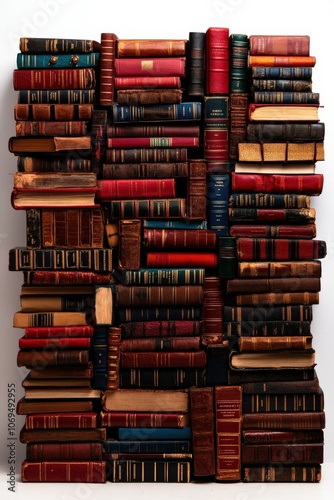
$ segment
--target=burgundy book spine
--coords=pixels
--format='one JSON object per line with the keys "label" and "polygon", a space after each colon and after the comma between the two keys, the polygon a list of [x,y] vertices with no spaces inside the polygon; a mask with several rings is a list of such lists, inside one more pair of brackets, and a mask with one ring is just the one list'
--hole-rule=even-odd
{"label": "burgundy book spine", "polygon": [[49,103],[41,104],[22,104],[14,104],[14,120],[39,120],[43,121],[52,120],[58,121],[73,120],[89,120],[92,118],[93,104],[47,104]]}
{"label": "burgundy book spine", "polygon": [[175,179],[101,179],[97,181],[98,189],[95,197],[99,200],[128,199],[162,198],[169,197],[174,197],[176,192]]}
{"label": "burgundy book spine", "polygon": [[172,320],[169,321],[164,321],[130,322],[121,324],[122,334],[122,338],[147,337],[161,337],[184,336],[197,336],[201,334],[202,330],[202,321]]}
{"label": "burgundy book spine", "polygon": [[229,29],[222,27],[214,28],[216,27],[210,27],[206,32],[206,94],[229,94],[229,68],[230,64],[229,57]]}
{"label": "burgundy book spine", "polygon": [[157,286],[153,285],[145,286],[130,286],[118,284],[117,283],[115,293],[115,305],[118,307],[143,307],[148,306],[152,307],[164,305],[169,306],[197,305],[201,304],[203,297],[203,287],[200,285],[178,285],[174,286],[166,285]]}
{"label": "burgundy book spine", "polygon": [[185,77],[185,64],[186,60],[185,57],[151,58],[117,58],[115,60],[115,77],[123,77],[152,76],[153,74],[156,76],[174,76]]}
{"label": "burgundy book spine", "polygon": [[34,339],[56,338],[69,337],[92,337],[94,332],[94,327],[91,325],[85,325],[83,326],[54,327],[31,327],[25,328],[24,333],[25,338]]}
{"label": "burgundy book spine", "polygon": [[321,411],[319,412],[292,412],[282,413],[278,412],[272,413],[247,413],[243,414],[243,430],[248,429],[264,429],[283,430],[288,429],[292,430],[325,429],[325,413]]}
{"label": "burgundy book spine", "polygon": [[182,428],[189,425],[189,417],[187,413],[154,412],[139,412],[117,411],[102,411],[100,415],[101,423],[101,427],[134,427],[151,428],[155,427],[178,428]]}
{"label": "burgundy book spine", "polygon": [[168,367],[173,368],[197,367],[201,368],[206,366],[206,353],[203,351],[191,352],[121,352],[121,366],[124,368],[143,368],[147,367],[156,368]]}
{"label": "burgundy book spine", "polygon": [[33,90],[37,89],[60,90],[68,90],[93,89],[95,86],[95,72],[94,68],[73,68],[57,69],[53,68],[51,69],[15,69],[13,72],[13,84],[14,90]]}
{"label": "burgundy book spine", "polygon": [[298,280],[294,277],[271,278],[273,279],[261,278],[236,278],[226,281],[226,294],[240,294],[252,292],[253,293],[276,292],[288,292],[292,290],[296,292],[299,291],[320,291],[320,278],[316,277],[298,277]]}
{"label": "burgundy book spine", "polygon": [[253,430],[251,429],[242,431],[243,444],[255,444],[278,443],[322,443],[324,438],[324,434],[323,430],[304,430],[300,431],[284,430],[279,431]]}
{"label": "burgundy book spine", "polygon": [[255,260],[289,260],[294,259],[299,260],[324,258],[326,255],[326,242],[322,240],[284,239],[263,238],[237,238],[237,254],[240,261]]}
{"label": "burgundy book spine", "polygon": [[98,420],[97,419],[98,416],[96,412],[80,412],[76,413],[57,413],[39,414],[27,415],[25,421],[26,429],[47,429],[64,428],[62,429],[71,428],[93,428],[97,427]]}
{"label": "burgundy book spine", "polygon": [[121,331],[120,327],[114,326],[110,326],[108,331],[107,348],[107,380],[106,389],[115,389],[119,388],[120,382],[120,353],[121,335]]}
{"label": "burgundy book spine", "polygon": [[109,284],[113,282],[113,279],[111,274],[93,272],[77,271],[51,271],[43,270],[27,271],[24,275],[26,284],[37,284],[35,285],[44,284],[54,285],[61,284]]}
{"label": "burgundy book spine", "polygon": [[291,55],[308,56],[310,49],[310,37],[306,35],[250,35],[249,40],[249,51],[250,55]]}
{"label": "burgundy book spine", "polygon": [[141,219],[119,219],[119,226],[118,257],[118,264],[121,269],[125,269],[136,270],[140,268],[141,260]]}
{"label": "burgundy book spine", "polygon": [[215,276],[206,276],[204,280],[203,293],[203,300],[202,315],[203,323],[202,342],[204,345],[219,344],[223,341],[223,305],[222,284],[220,278]]}
{"label": "burgundy book spine", "polygon": [[101,33],[100,67],[99,99],[99,104],[103,106],[111,106],[114,102],[115,73],[114,62],[115,64],[115,56],[117,37],[114,33]]}
{"label": "burgundy book spine", "polygon": [[206,248],[215,249],[217,244],[217,234],[210,230],[192,229],[183,230],[177,229],[144,229],[143,234],[143,245],[147,248]]}
{"label": "burgundy book spine", "polygon": [[50,460],[102,460],[102,444],[97,442],[93,442],[91,443],[32,443],[26,445],[26,457],[28,461],[34,461],[34,462]]}
{"label": "burgundy book spine", "polygon": [[115,89],[130,89],[141,88],[145,89],[164,88],[181,88],[181,78],[176,76],[157,77],[153,76],[149,76],[145,77],[115,77]]}
{"label": "burgundy book spine", "polygon": [[118,125],[112,124],[107,127],[107,138],[118,138],[127,137],[132,139],[135,137],[177,137],[181,136],[188,137],[199,137],[200,131],[199,125],[180,125],[158,124],[152,124]]}
{"label": "burgundy book spine", "polygon": [[215,129],[205,128],[204,133],[204,156],[207,161],[225,161],[229,159],[229,129]]}
{"label": "burgundy book spine", "polygon": [[311,195],[320,195],[323,188],[324,178],[323,174],[294,175],[274,174],[239,174],[231,172],[231,185],[232,191],[238,192],[242,192],[287,193],[299,193]]}
{"label": "burgundy book spine", "polygon": [[287,238],[300,238],[311,239],[316,237],[316,224],[296,225],[255,225],[251,224],[247,225],[239,224],[232,224],[229,229],[230,236],[252,237]]}
{"label": "burgundy book spine", "polygon": [[147,267],[195,267],[216,268],[218,264],[218,260],[217,253],[207,252],[195,253],[197,252],[147,252]]}
{"label": "burgundy book spine", "polygon": [[194,351],[198,351],[200,348],[200,336],[192,336],[184,337],[178,336],[180,337],[166,337],[162,340],[160,337],[146,338],[129,338],[121,340],[121,351]]}
{"label": "burgundy book spine", "polygon": [[72,460],[64,461],[49,461],[31,462],[24,460],[21,466],[21,477],[23,482],[54,482],[99,483],[106,483],[106,461],[76,461]]}
{"label": "burgundy book spine", "polygon": [[279,444],[255,444],[243,445],[241,455],[243,464],[250,464],[287,463],[291,464],[296,463],[300,464],[301,463],[306,464],[323,463],[324,457],[324,443],[317,443],[291,444],[281,443]]}
{"label": "burgundy book spine", "polygon": [[174,137],[112,137],[107,138],[107,148],[142,148],[159,147],[187,147],[185,148],[198,147],[199,145],[199,137],[194,137],[186,136],[184,137],[180,136]]}
{"label": "burgundy book spine", "polygon": [[136,163],[159,162],[183,162],[188,160],[188,148],[108,148],[105,155],[106,163]]}
{"label": "burgundy book spine", "polygon": [[67,337],[62,338],[20,338],[18,344],[20,349],[55,349],[57,348],[62,349],[66,349],[81,348],[86,349],[90,348],[91,343],[91,339],[83,337],[81,338]]}
{"label": "burgundy book spine", "polygon": [[190,220],[205,220],[207,215],[207,188],[206,184],[207,168],[207,164],[206,160],[200,159],[193,159],[188,162],[189,170],[187,188],[187,218]]}

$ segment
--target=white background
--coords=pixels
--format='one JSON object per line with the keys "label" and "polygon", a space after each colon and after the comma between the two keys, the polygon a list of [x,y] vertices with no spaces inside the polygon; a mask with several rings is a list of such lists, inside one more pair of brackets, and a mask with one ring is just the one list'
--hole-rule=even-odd
{"label": "white background", "polygon": [[[1,3],[0,32],[1,41],[0,116],[1,195],[0,200],[0,315],[1,321],[0,368],[1,372],[0,449],[1,476],[0,481],[1,498],[35,498],[80,499],[102,498],[106,495],[129,498],[157,495],[160,499],[177,497],[239,500],[289,498],[303,495],[305,499],[329,499],[333,490],[334,436],[334,391],[333,386],[334,368],[333,353],[334,333],[333,328],[334,316],[333,301],[334,295],[333,264],[334,236],[334,185],[334,150],[334,109],[332,68],[333,64],[333,0],[282,0],[275,2],[264,0],[136,0],[31,0],[9,0]],[[203,31],[216,26],[229,28],[230,33],[257,34],[308,34],[311,38],[311,55],[316,56],[317,62],[313,72],[313,90],[320,93],[321,104],[320,117],[326,124],[325,151],[327,160],[317,163],[318,172],[325,174],[325,183],[322,195],[311,200],[317,211],[317,238],[327,241],[328,255],[322,262],[323,274],[319,305],[314,306],[313,333],[318,375],[325,394],[325,406],[327,421],[325,433],[325,463],[323,467],[323,481],[319,484],[290,485],[286,484],[240,484],[224,485],[211,483],[194,485],[130,485],[87,485],[21,484],[17,474],[16,493],[8,492],[6,475],[9,471],[8,456],[7,384],[15,383],[17,399],[24,395],[20,384],[27,372],[16,367],[17,342],[23,331],[12,328],[13,313],[19,309],[19,295],[23,274],[8,271],[8,252],[11,247],[25,244],[25,211],[15,211],[10,204],[10,194],[12,187],[12,175],[16,169],[16,158],[8,152],[8,138],[15,134],[13,112],[16,96],[12,86],[12,73],[15,68],[20,36],[82,38],[100,40],[101,32],[114,32],[121,38],[188,38],[189,31]],[[16,452],[17,473],[24,454],[24,446],[17,441]],[[23,417],[16,417],[16,437],[23,424]]]}

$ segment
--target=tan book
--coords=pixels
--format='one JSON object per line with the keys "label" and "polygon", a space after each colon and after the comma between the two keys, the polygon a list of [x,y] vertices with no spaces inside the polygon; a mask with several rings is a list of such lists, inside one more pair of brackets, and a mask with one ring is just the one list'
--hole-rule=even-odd
{"label": "tan book", "polygon": [[312,162],[324,160],[324,141],[319,142],[272,142],[268,143],[252,142],[240,142],[238,145],[238,149],[239,161],[254,162],[273,162],[308,161]]}
{"label": "tan book", "polygon": [[142,411],[155,412],[160,411],[169,412],[189,412],[189,393],[187,389],[181,390],[171,390],[165,389],[161,390],[157,389],[119,389],[111,390],[107,389],[102,396],[102,403],[104,411],[114,411],[118,410],[127,411]]}

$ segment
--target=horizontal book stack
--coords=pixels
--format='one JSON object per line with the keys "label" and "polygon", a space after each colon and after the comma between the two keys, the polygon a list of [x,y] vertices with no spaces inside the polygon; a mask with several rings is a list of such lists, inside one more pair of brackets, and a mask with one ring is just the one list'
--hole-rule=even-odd
{"label": "horizontal book stack", "polygon": [[23,330],[19,343],[17,363],[28,370],[17,412],[27,417],[20,438],[26,445],[26,459],[22,465],[23,481],[138,482],[242,481],[247,482],[319,482],[323,458],[324,396],[315,369],[312,323],[313,306],[320,300],[321,261],[326,255],[326,242],[316,237],[316,215],[311,198],[322,193],[324,177],[315,170],[316,162],[324,159],[324,125],[319,119],[320,96],[312,91],[311,76],[315,58],[309,56],[309,37],[230,34],[228,27],[209,28],[204,32],[190,32],[188,39],[123,39],[112,33],[102,33],[100,41],[22,38],[13,79],[19,102],[15,105],[16,136],[9,139],[9,150],[18,158],[11,199],[13,209],[26,211],[26,245],[9,250],[9,270],[22,272],[21,309],[14,314],[13,327]]}
{"label": "horizontal book stack", "polygon": [[[326,242],[316,239],[316,215],[311,198],[322,193],[323,176],[315,171],[316,161],[323,160],[324,123],[305,118],[300,120],[288,112],[295,107],[303,117],[303,108],[319,108],[319,94],[312,91],[310,74],[316,60],[309,55],[309,36],[249,36],[250,48],[251,93],[245,141],[238,144],[238,159],[231,177],[231,192],[229,200],[229,213],[230,235],[235,238],[236,269],[234,278],[226,280],[224,302],[224,334],[230,345],[230,381],[241,383],[243,392],[242,403],[243,416],[241,456],[243,467],[243,481],[249,482],[261,480],[291,481],[303,473],[308,479],[317,478],[323,461],[323,394],[315,373],[315,353],[312,342],[312,307],[318,303],[321,286],[321,261],[326,255]],[[312,422],[306,425],[308,414]],[[290,436],[283,436],[283,432],[290,432]]]}

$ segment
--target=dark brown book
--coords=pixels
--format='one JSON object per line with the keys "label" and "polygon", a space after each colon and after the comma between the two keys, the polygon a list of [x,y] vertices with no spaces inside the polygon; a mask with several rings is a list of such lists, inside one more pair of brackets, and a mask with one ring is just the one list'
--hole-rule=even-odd
{"label": "dark brown book", "polygon": [[91,171],[100,177],[102,170],[102,165],[104,164],[106,156],[106,141],[107,117],[107,109],[94,109],[93,112],[91,127]]}
{"label": "dark brown book", "polygon": [[47,104],[49,103],[42,104],[40,103],[30,104],[19,103],[14,105],[14,120],[55,121],[71,121],[80,120],[87,121],[92,118],[93,104]]}
{"label": "dark brown book", "polygon": [[[285,337],[290,338],[296,336],[311,336],[311,321],[302,320],[300,321],[278,320],[268,320],[262,317],[256,320],[224,321],[223,324],[223,333],[225,338],[246,337],[263,337],[267,338],[267,341],[273,342],[273,345],[278,345],[282,340],[284,346],[284,340],[280,337]],[[278,343],[274,342],[274,338],[278,340]],[[256,345],[256,339],[254,345]]]}
{"label": "dark brown book", "polygon": [[241,477],[241,436],[242,414],[242,390],[240,386],[215,386],[214,393],[214,405],[216,437],[216,469],[215,478],[219,481],[240,481]]}
{"label": "dark brown book", "polygon": [[125,269],[136,270],[140,268],[141,264],[141,219],[119,219],[119,230],[118,253],[118,264],[121,269]]}
{"label": "dark brown book", "polygon": [[306,239],[311,239],[316,237],[316,224],[296,225],[281,225],[249,224],[232,224],[229,228],[229,234],[234,237],[245,237],[284,238],[290,237]]}
{"label": "dark brown book", "polygon": [[88,129],[87,122],[82,120],[57,121],[27,120],[16,120],[15,126],[16,136],[20,137],[21,136],[37,136],[41,137],[46,136],[69,136],[73,137],[78,136],[83,136],[88,133]]}
{"label": "dark brown book", "polygon": [[269,444],[277,444],[284,443],[289,444],[320,443],[324,443],[324,432],[322,429],[314,430],[264,430],[250,429],[248,430],[242,430],[242,436],[243,444],[246,445]]}
{"label": "dark brown book", "polygon": [[144,338],[148,337],[152,338],[161,337],[162,339],[165,337],[190,336],[199,336],[202,332],[202,328],[203,326],[202,321],[190,320],[189,321],[185,320],[171,320],[167,321],[139,321],[122,323],[120,326],[122,331],[122,339],[131,338]]}
{"label": "dark brown book", "polygon": [[167,89],[121,89],[116,91],[117,95],[117,101],[119,105],[137,105],[160,104],[177,104],[182,102],[183,89],[175,89],[169,88]]}
{"label": "dark brown book", "polygon": [[222,283],[219,277],[215,276],[206,276],[204,279],[202,309],[202,343],[205,345],[220,344],[223,338],[223,298]]}
{"label": "dark brown book", "polygon": [[252,208],[230,207],[228,211],[229,220],[231,224],[246,223],[266,223],[268,222],[278,224],[286,223],[287,224],[314,224],[316,217],[316,210],[312,208],[258,208],[260,207]]}
{"label": "dark brown book", "polygon": [[102,460],[102,443],[98,442],[70,443],[63,442],[61,443],[31,443],[26,445],[26,460],[36,462],[40,461],[61,460]]}
{"label": "dark brown book", "polygon": [[238,160],[238,143],[246,140],[247,134],[248,112],[249,94],[247,93],[231,92],[230,97],[230,122],[229,129],[230,127],[229,138],[229,158],[233,160]]}
{"label": "dark brown book", "polygon": [[245,278],[241,277],[226,281],[226,294],[249,294],[250,289],[254,293],[283,293],[292,290],[295,292],[319,292],[321,288],[321,281],[320,277],[313,276],[307,277],[298,276],[298,279],[292,275],[291,277],[259,278]]}
{"label": "dark brown book", "polygon": [[116,389],[120,387],[120,379],[121,357],[121,341],[122,337],[121,328],[117,326],[110,326],[108,330],[107,345],[107,358],[106,389]]}
{"label": "dark brown book", "polygon": [[21,465],[21,477],[23,482],[52,482],[97,483],[106,483],[106,462],[102,460],[98,461],[94,460],[85,461],[81,460],[77,461],[72,460],[60,461],[44,461],[30,462],[25,459]]}
{"label": "dark brown book", "polygon": [[225,299],[225,304],[228,305],[243,306],[260,305],[298,305],[296,304],[313,305],[319,303],[319,292],[314,292],[302,291],[300,292],[270,292],[233,295],[227,295]]}
{"label": "dark brown book", "polygon": [[187,46],[187,63],[186,72],[188,85],[187,92],[188,96],[196,96],[203,97],[205,93],[205,40],[206,36],[205,32],[189,32],[189,38]]}
{"label": "dark brown book", "polygon": [[227,374],[228,384],[231,385],[242,384],[251,382],[253,383],[264,382],[295,381],[313,380],[314,376],[314,367],[303,369],[290,368],[277,370],[276,368],[270,369],[266,368],[262,369],[245,369],[241,370],[237,369],[229,369]]}
{"label": "dark brown book", "polygon": [[[144,307],[148,306],[152,307],[157,306],[172,306],[193,305],[197,305],[201,304],[203,297],[203,287],[199,285],[159,286],[125,286],[117,283],[115,290],[115,303],[117,307]],[[99,305],[97,302],[96,306],[98,309]]]}
{"label": "dark brown book", "polygon": [[321,261],[316,259],[312,260],[304,260],[273,262],[269,261],[257,262],[238,262],[238,276],[243,279],[252,278],[264,278],[273,279],[285,277],[289,278],[290,277],[294,278],[313,277],[320,278],[322,268]]}
{"label": "dark brown book", "polygon": [[43,366],[53,366],[76,365],[87,365],[89,358],[88,350],[81,349],[59,350],[51,350],[47,351],[43,350],[24,350],[20,349],[17,355],[17,366],[19,367],[24,366],[28,368],[37,368]]}
{"label": "dark brown book", "polygon": [[186,40],[182,39],[117,39],[117,57],[152,57],[156,56],[167,57],[175,57],[184,56],[186,53]]}
{"label": "dark brown book", "polygon": [[319,388],[312,392],[303,393],[302,389],[299,394],[296,389],[295,392],[286,394],[278,393],[279,394],[273,393],[266,394],[262,393],[248,394],[243,395],[243,413],[257,413],[261,412],[265,413],[270,412],[309,412],[307,411],[319,412],[324,410],[324,393],[320,386]]}
{"label": "dark brown book", "polygon": [[115,74],[114,63],[115,65],[116,50],[117,36],[113,33],[102,32],[101,35],[100,64],[99,87],[99,104],[102,106],[111,106],[114,102]]}
{"label": "dark brown book", "polygon": [[25,444],[30,443],[39,443],[80,442],[93,442],[91,441],[102,442],[106,440],[106,428],[82,429],[41,429],[27,430],[24,425],[20,432],[20,442]]}
{"label": "dark brown book", "polygon": [[121,352],[121,364],[122,368],[161,368],[165,367],[176,368],[182,368],[191,367],[204,368],[206,365],[206,354],[204,350],[199,350],[194,352],[184,351],[162,352],[143,351],[145,352]]}
{"label": "dark brown book", "polygon": [[58,411],[64,412],[81,411],[93,411],[93,402],[90,400],[82,400],[84,399],[76,400],[66,400],[62,399],[58,400],[30,400],[23,397],[18,401],[17,406],[17,415],[26,415],[38,413],[50,413]]}
{"label": "dark brown book", "polygon": [[262,465],[246,466],[243,471],[242,481],[245,482],[278,483],[282,482],[287,483],[294,483],[298,482],[305,483],[317,483],[321,481],[321,464],[297,465],[289,465],[275,464],[273,465]]}
{"label": "dark brown book", "polygon": [[137,163],[160,162],[183,162],[188,160],[188,149],[184,147],[169,147],[164,148],[158,147],[154,148],[147,147],[149,148],[108,148],[106,151],[106,163]]}
{"label": "dark brown book", "polygon": [[59,38],[21,37],[19,41],[19,48],[21,53],[51,53],[51,54],[60,52],[69,53],[84,53],[99,52],[101,47],[100,43],[94,40],[78,39]]}
{"label": "dark brown book", "polygon": [[317,391],[319,388],[319,380],[317,376],[309,380],[302,380],[288,381],[282,380],[278,382],[277,381],[259,382],[250,382],[242,384],[243,394],[270,393],[286,393],[303,392],[305,393]]}
{"label": "dark brown book", "polygon": [[273,464],[271,463],[289,464],[293,463],[300,464],[306,464],[323,463],[324,459],[324,443],[315,443],[291,444],[281,443],[279,444],[251,444],[247,445],[243,444],[241,454],[243,464]]}
{"label": "dark brown book", "polygon": [[324,411],[316,411],[306,412],[300,411],[302,412],[279,412],[265,413],[261,412],[255,413],[249,413],[243,414],[243,422],[242,426],[243,430],[248,429],[265,429],[282,430],[286,429],[295,430],[310,430],[325,429],[325,415]]}
{"label": "dark brown book", "polygon": [[112,273],[101,273],[90,271],[59,271],[55,270],[53,271],[42,270],[38,271],[28,271],[24,272],[24,283],[28,285],[85,285],[106,284],[110,284],[115,281],[113,277]]}
{"label": "dark brown book", "polygon": [[149,178],[164,178],[187,177],[188,173],[188,162],[152,162],[150,163],[107,163],[102,166],[102,175],[104,179],[120,179]]}
{"label": "dark brown book", "polygon": [[207,212],[207,201],[206,182],[207,164],[205,160],[201,159],[189,160],[189,169],[187,185],[187,218],[190,220],[205,220]]}
{"label": "dark brown book", "polygon": [[194,476],[213,476],[216,470],[215,441],[215,434],[214,427],[215,423],[214,410],[214,391],[213,387],[206,387],[200,388],[196,387],[192,387],[189,391],[191,424],[192,434],[193,458],[193,472]]}
{"label": "dark brown book", "polygon": [[55,172],[60,171],[69,172],[89,172],[91,169],[91,162],[90,158],[75,158],[44,156],[43,157],[37,156],[17,156],[17,172]]}
{"label": "dark brown book", "polygon": [[297,140],[306,142],[311,141],[323,141],[325,136],[325,126],[324,122],[320,122],[314,123],[310,122],[302,123],[304,122],[296,123],[283,122],[278,123],[272,122],[251,122],[247,124],[246,137],[251,142],[260,141],[283,141],[288,140],[293,141]]}

